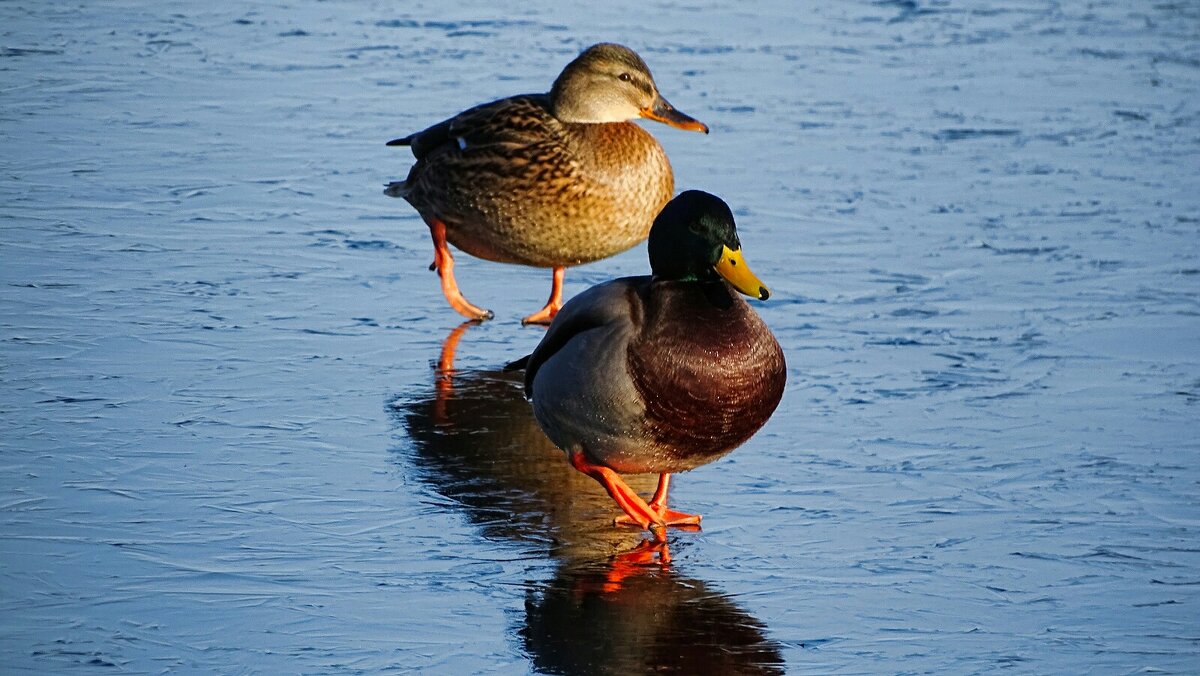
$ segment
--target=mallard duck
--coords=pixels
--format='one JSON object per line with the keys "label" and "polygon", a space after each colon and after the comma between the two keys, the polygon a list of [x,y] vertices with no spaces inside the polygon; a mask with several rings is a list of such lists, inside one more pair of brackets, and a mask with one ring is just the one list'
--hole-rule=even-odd
{"label": "mallard duck", "polygon": [[548,93],[516,96],[477,106],[415,134],[390,141],[388,145],[409,146],[417,160],[405,180],[388,184],[385,194],[406,199],[429,225],[435,250],[432,268],[439,273],[444,294],[453,308],[470,319],[490,319],[494,314],[467,301],[457,287],[449,244],[485,260],[553,268],[552,293],[543,310],[523,318],[523,323],[548,323],[561,307],[564,268],[612,256],[644,240],[657,213],[673,194],[673,172],[663,149],[651,135],[630,120],[643,117],[688,130],[708,132],[706,125],[676,110],[659,93],[647,64],[633,51],[621,45],[601,43],[587,49],[563,69]]}
{"label": "mallard duck", "polygon": [[[525,368],[524,386],[539,424],[575,468],[600,482],[626,515],[616,521],[651,529],[660,540],[664,526],[699,524],[700,516],[667,509],[667,494],[672,473],[690,470],[720,458],[750,438],[767,421],[781,399],[787,375],[781,347],[766,325],[738,292],[766,301],[770,293],[745,264],[731,209],[722,200],[706,192],[686,191],[667,204],[653,224],[647,248],[653,275],[621,278],[594,286],[570,300],[562,309],[533,353],[513,366]],[[658,473],[658,486],[649,504],[623,482],[618,473]]]}

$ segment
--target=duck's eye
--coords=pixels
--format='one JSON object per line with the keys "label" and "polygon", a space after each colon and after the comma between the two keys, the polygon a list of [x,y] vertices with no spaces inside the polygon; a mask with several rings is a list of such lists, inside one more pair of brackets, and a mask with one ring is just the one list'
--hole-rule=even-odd
{"label": "duck's eye", "polygon": [[618,77],[619,80],[625,82],[632,82],[632,76],[626,72],[622,72]]}

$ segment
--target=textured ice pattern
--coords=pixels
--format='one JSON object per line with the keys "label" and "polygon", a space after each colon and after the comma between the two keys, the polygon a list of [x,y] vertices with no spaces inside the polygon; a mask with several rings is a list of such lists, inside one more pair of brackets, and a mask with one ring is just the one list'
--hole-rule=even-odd
{"label": "textured ice pattern", "polygon": [[[1200,14],[1196,2],[1064,2],[588,3],[518,2],[66,3],[0,2],[0,670],[6,674],[90,671],[248,673],[705,673],[1194,673],[1200,664]],[[713,128],[707,137],[648,124],[674,160],[678,186],[720,193],[735,209],[748,261],[774,292],[759,308],[786,348],[790,370],[786,399],[763,432],[724,461],[676,478],[673,504],[706,515],[704,532],[671,535],[671,566],[641,565],[627,555],[641,536],[609,526],[614,508],[595,483],[574,474],[531,422],[516,380],[496,369],[532,349],[542,333],[515,323],[545,300],[548,272],[458,259],[465,292],[499,319],[461,334],[454,376],[432,369],[457,319],[440,298],[426,229],[408,206],[380,192],[408,169],[408,153],[382,144],[482,100],[545,88],[576,51],[599,39],[625,42],[646,57],[668,99]],[[647,268],[642,250],[569,272],[567,291]]]}

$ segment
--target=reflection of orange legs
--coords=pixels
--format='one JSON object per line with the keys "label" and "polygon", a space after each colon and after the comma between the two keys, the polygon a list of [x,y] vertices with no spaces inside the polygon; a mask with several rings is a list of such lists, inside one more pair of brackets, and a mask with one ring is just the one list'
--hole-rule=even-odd
{"label": "reflection of orange legs", "polygon": [[446,227],[443,221],[431,216],[427,221],[429,225],[435,249],[435,253],[433,266],[437,271],[439,275],[443,292],[450,305],[459,313],[471,320],[484,320],[493,318],[494,314],[489,310],[480,308],[467,301],[458,288],[453,273],[454,261],[446,240]]}
{"label": "reflection of orange legs", "polygon": [[[670,473],[662,473],[659,478],[657,489],[648,506],[664,525],[685,527],[694,526],[699,526],[702,516],[675,511],[667,508],[667,495],[670,483]],[[627,517],[617,517],[616,523],[626,525],[636,525]]]}
{"label": "reflection of orange legs", "polygon": [[589,462],[581,450],[575,449],[568,453],[571,464],[579,471],[591,477],[599,482],[627,516],[628,522],[652,531],[658,541],[665,541],[665,524],[655,511],[612,470],[606,467]]}
{"label": "reflection of orange legs", "polygon": [[651,540],[643,540],[633,549],[613,557],[614,568],[636,566],[647,566],[657,563],[665,565],[671,563],[671,557],[667,543]]}
{"label": "reflection of orange legs", "polygon": [[607,593],[613,593],[621,590],[627,578],[646,574],[647,568],[656,567],[667,570],[671,561],[671,556],[666,542],[657,540],[643,540],[637,547],[630,551],[615,556],[612,560],[608,569],[605,574],[605,581],[601,590]]}
{"label": "reflection of orange legs", "polygon": [[439,376],[443,375],[448,377],[454,375],[454,360],[457,347],[467,329],[480,323],[477,319],[461,323],[444,339],[438,362],[436,369]]}
{"label": "reflection of orange legs", "polygon": [[446,420],[445,410],[447,401],[453,396],[454,359],[457,346],[467,329],[480,323],[477,319],[461,323],[444,339],[435,372],[435,378],[436,398],[434,404],[434,419],[437,424],[443,424]]}
{"label": "reflection of orange legs", "polygon": [[546,304],[541,310],[522,319],[522,325],[535,324],[549,324],[562,306],[562,289],[565,272],[565,267],[554,267],[551,294]]}

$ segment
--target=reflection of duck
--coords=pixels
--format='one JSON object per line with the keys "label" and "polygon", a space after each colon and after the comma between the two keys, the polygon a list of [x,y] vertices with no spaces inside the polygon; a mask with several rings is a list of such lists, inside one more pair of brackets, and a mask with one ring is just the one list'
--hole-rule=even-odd
{"label": "reflection of duck", "polygon": [[780,645],[766,638],[764,626],[729,599],[698,580],[685,578],[669,567],[627,567],[618,560],[607,565],[563,565],[548,584],[530,589],[526,595],[524,627],[519,631],[524,649],[530,654],[535,672],[554,674],[633,674],[656,673],[700,674],[783,674],[784,666]]}
{"label": "reflection of duck", "polygon": [[516,96],[477,106],[429,128],[387,144],[410,146],[417,160],[405,181],[390,183],[385,194],[409,200],[429,226],[435,247],[434,267],[441,277],[443,292],[454,309],[470,319],[489,319],[493,314],[468,302],[459,291],[453,275],[453,260],[447,242],[474,256],[494,261],[554,268],[551,298],[542,310],[525,318],[525,323],[548,323],[560,307],[564,268],[611,256],[644,240],[654,217],[674,192],[673,173],[664,151],[651,135],[629,120],[642,116],[686,129],[707,132],[707,126],[677,111],[660,95],[646,63],[630,49],[616,44],[597,44],[584,51],[562,71],[548,94]]}
{"label": "reflection of duck", "polygon": [[[500,371],[455,371],[444,350],[431,390],[410,400],[399,400],[392,406],[413,444],[413,463],[419,478],[462,507],[469,518],[481,527],[485,536],[543,545],[560,555],[573,553],[604,556],[634,547],[642,537],[635,531],[612,529],[608,500],[595,484],[562,462],[561,454],[538,427],[522,391],[519,375]],[[461,338],[469,323],[451,333],[448,344]],[[639,487],[649,489],[652,485],[648,477]]]}
{"label": "reflection of duck", "polygon": [[[599,481],[627,515],[621,521],[653,529],[660,538],[664,525],[698,525],[700,517],[670,510],[666,506],[670,475],[714,461],[744,442],[764,424],[779,403],[786,382],[783,352],[768,328],[736,291],[766,300],[768,291],[746,266],[730,209],[719,197],[689,190],[671,201],[657,218],[649,236],[649,257],[654,276],[621,278],[593,287],[572,299],[561,311],[534,352],[525,361],[525,393],[531,397],[536,418],[551,440],[566,452],[573,467]],[[648,505],[617,473],[660,473],[658,488]]]}
{"label": "reflection of duck", "polygon": [[[766,638],[763,626],[721,592],[679,574],[670,562],[665,544],[644,540],[638,531],[610,528],[609,500],[594,482],[570,468],[536,424],[515,373],[455,370],[444,349],[434,381],[426,391],[396,401],[392,408],[413,444],[409,461],[419,478],[460,507],[486,537],[510,540],[551,551],[559,563],[551,580],[528,587],[524,621],[512,632],[532,660],[531,670],[546,673],[640,673],[660,670],[670,673],[780,673],[782,646]],[[464,336],[468,323],[446,338],[450,347]],[[632,485],[645,491],[653,483],[652,477],[638,477]]]}

